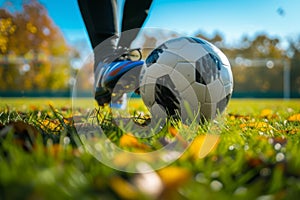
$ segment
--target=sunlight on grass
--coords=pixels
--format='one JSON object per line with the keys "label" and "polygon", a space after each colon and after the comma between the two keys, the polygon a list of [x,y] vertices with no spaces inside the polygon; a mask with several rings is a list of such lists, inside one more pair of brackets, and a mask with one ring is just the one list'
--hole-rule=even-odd
{"label": "sunlight on grass", "polygon": [[[139,138],[128,132],[123,132],[114,124],[109,115],[102,110],[86,115],[84,109],[93,107],[90,103],[90,99],[78,99],[83,108],[78,108],[75,116],[71,113],[72,105],[71,99],[65,98],[17,98],[0,98],[0,199],[135,199],[198,199],[200,194],[205,199],[255,199],[259,198],[282,199],[294,199],[300,195],[300,160],[299,156],[300,148],[300,104],[298,99],[288,101],[277,99],[232,99],[224,115],[222,124],[219,135],[211,135],[204,141],[203,127],[194,128],[182,125],[186,132],[195,131],[199,134],[184,154],[177,160],[167,167],[147,173],[127,173],[107,167],[92,156],[81,144],[82,137],[77,134],[74,123],[80,123],[84,125],[85,137],[97,142],[97,138],[92,131],[96,122],[99,122],[107,137],[122,148],[134,152],[146,152],[160,147],[176,138],[182,146],[188,144],[176,127],[165,128],[152,138]],[[146,107],[142,103],[141,99],[130,99],[128,113],[147,112]],[[112,160],[126,166],[134,161],[121,155]],[[152,169],[149,165],[140,162],[140,169]],[[85,117],[94,117],[92,121],[87,121]],[[78,119],[74,122],[74,116]]]}

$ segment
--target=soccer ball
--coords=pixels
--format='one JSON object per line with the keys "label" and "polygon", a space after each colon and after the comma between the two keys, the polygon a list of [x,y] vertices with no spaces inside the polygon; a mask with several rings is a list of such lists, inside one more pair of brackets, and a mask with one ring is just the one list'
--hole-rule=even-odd
{"label": "soccer ball", "polygon": [[184,120],[211,120],[224,111],[231,97],[233,90],[233,77],[229,61],[226,57],[217,47],[203,39],[191,37],[181,37],[166,41],[151,52],[147,58],[144,66],[142,67],[140,75],[140,93],[144,103],[150,111],[151,115],[157,118],[168,116],[174,116],[179,117]]}

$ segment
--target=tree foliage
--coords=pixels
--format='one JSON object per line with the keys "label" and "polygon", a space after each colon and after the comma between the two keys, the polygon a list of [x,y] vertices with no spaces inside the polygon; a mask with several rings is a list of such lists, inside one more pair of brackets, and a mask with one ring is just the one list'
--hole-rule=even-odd
{"label": "tree foliage", "polygon": [[294,91],[298,94],[300,94],[300,34],[297,39],[294,40],[290,39],[289,41],[288,56],[290,57],[291,71],[291,87],[292,91]]}
{"label": "tree foliage", "polygon": [[[9,4],[9,0],[6,0],[4,5],[0,9],[0,77],[2,81],[0,85],[0,91],[9,90],[21,91],[34,90],[64,90],[69,87],[70,75],[71,70],[70,59],[72,59],[72,48],[68,46],[62,34],[59,29],[50,18],[46,9],[38,0],[15,0]],[[300,34],[298,38],[289,38],[287,47],[282,47],[282,40],[266,33],[258,33],[254,37],[242,36],[237,45],[233,46],[227,44],[223,35],[221,32],[216,32],[212,37],[202,33],[194,35],[203,38],[214,44],[222,50],[229,59],[231,63],[234,77],[234,90],[236,94],[241,93],[247,93],[282,94],[284,86],[284,73],[288,65],[290,72],[290,85],[292,96],[300,97]],[[151,48],[160,44],[160,41],[170,38],[179,37],[176,35],[165,35],[162,31],[154,34],[144,35],[144,46],[143,58],[145,59],[152,49]],[[92,79],[92,70],[86,70],[90,73],[81,73],[82,78],[82,89],[88,88]],[[18,9],[10,9],[12,5]],[[16,2],[21,2],[16,6]],[[91,63],[85,63],[87,66]]]}
{"label": "tree foliage", "polygon": [[[70,75],[70,61],[68,56],[70,48],[65,41],[59,29],[50,18],[46,9],[43,5],[36,0],[29,0],[27,1],[22,1],[20,9],[12,11],[8,6],[0,9],[0,75],[2,82],[0,85],[0,90],[14,90],[18,91],[29,90],[63,90],[67,88]],[[9,3],[7,0],[6,5]]]}
{"label": "tree foliage", "polygon": [[204,38],[219,47],[229,59],[231,64],[234,78],[234,90],[236,94],[252,95],[253,97],[259,93],[264,94],[265,97],[283,95],[284,85],[284,76],[285,70],[290,70],[290,90],[292,96],[296,97],[300,97],[300,37],[296,40],[289,39],[289,48],[282,48],[282,41],[277,37],[272,37],[265,33],[259,33],[252,39],[248,36],[243,36],[240,41],[238,46],[233,47],[225,44],[225,40],[220,33],[217,33],[211,38],[201,34],[195,35],[198,37]]}

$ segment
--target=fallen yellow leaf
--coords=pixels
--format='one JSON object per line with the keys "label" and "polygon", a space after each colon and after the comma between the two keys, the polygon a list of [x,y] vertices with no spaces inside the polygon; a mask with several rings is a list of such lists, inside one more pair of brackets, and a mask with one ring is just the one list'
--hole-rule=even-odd
{"label": "fallen yellow leaf", "polygon": [[120,139],[120,146],[123,147],[129,147],[137,145],[139,143],[136,137],[130,134],[124,134]]}
{"label": "fallen yellow leaf", "polygon": [[300,129],[286,129],[288,130],[283,130],[280,132],[293,135],[299,133],[300,133]]}
{"label": "fallen yellow leaf", "polygon": [[230,113],[228,116],[229,116],[231,120],[239,119],[246,120],[250,120],[250,116],[245,115],[235,114]]}
{"label": "fallen yellow leaf", "polygon": [[114,156],[113,161],[114,164],[119,167],[124,167],[131,163],[132,161],[132,157],[126,153],[124,152],[122,152]]}
{"label": "fallen yellow leaf", "polygon": [[263,109],[260,113],[260,117],[267,118],[271,117],[273,113],[274,112],[270,109]]}
{"label": "fallen yellow leaf", "polygon": [[260,131],[265,131],[269,130],[274,129],[272,126],[265,122],[250,122],[248,123],[244,123],[240,125],[240,128],[244,129],[242,130],[247,130],[247,128],[256,129]]}
{"label": "fallen yellow leaf", "polygon": [[63,128],[60,124],[58,120],[49,120],[45,119],[41,121],[41,123],[44,127],[41,128],[46,128],[51,130],[52,131],[58,131],[63,130]]}
{"label": "fallen yellow leaf", "polygon": [[260,114],[261,117],[265,117],[273,114],[273,111],[270,109],[263,109]]}
{"label": "fallen yellow leaf", "polygon": [[269,119],[273,119],[278,118],[278,115],[276,114],[274,114],[273,110],[269,109],[263,109],[260,114],[260,117]]}
{"label": "fallen yellow leaf", "polygon": [[296,122],[296,121],[300,122],[300,114],[295,114],[291,116],[288,118],[288,121],[292,122]]}
{"label": "fallen yellow leaf", "polygon": [[151,156],[147,156],[145,152],[145,151],[140,150],[138,149],[134,149],[134,153],[131,153],[127,151],[120,152],[115,154],[113,160],[112,160],[115,166],[117,166],[121,168],[127,167],[132,164],[137,163],[145,162],[146,163],[151,163],[155,162],[154,158]]}
{"label": "fallen yellow leaf", "polygon": [[172,126],[168,128],[169,133],[173,136],[180,142],[181,142],[181,143],[185,148],[188,144],[186,141],[181,135],[179,131],[179,130],[174,127],[173,128]]}
{"label": "fallen yellow leaf", "polygon": [[184,168],[180,167],[172,166],[168,166],[170,167],[166,167],[159,170],[157,172],[161,179],[163,183],[166,188],[175,188],[181,185],[190,179],[191,175],[192,175],[190,171]]}
{"label": "fallen yellow leaf", "polygon": [[168,128],[169,132],[172,136],[176,136],[178,134],[178,130],[174,127],[172,127],[172,126]]}
{"label": "fallen yellow leaf", "polygon": [[120,177],[116,176],[111,178],[110,183],[111,188],[118,194],[121,199],[136,199],[138,196],[138,190],[131,184]]}
{"label": "fallen yellow leaf", "polygon": [[220,135],[207,134],[205,135],[198,135],[193,141],[187,150],[181,157],[182,160],[189,158],[196,159],[200,159],[205,157],[206,156],[216,148],[219,142],[220,137],[218,136]]}
{"label": "fallen yellow leaf", "polygon": [[219,141],[219,135],[205,134],[207,135],[201,135],[197,136],[190,146],[189,150],[192,155],[193,158],[196,159],[203,158],[214,149],[217,145]]}
{"label": "fallen yellow leaf", "polygon": [[147,150],[149,149],[149,145],[148,147],[147,145],[140,142],[138,140],[134,135],[130,134],[124,134],[120,139],[119,143],[120,147],[125,147],[129,148],[131,147],[140,149]]}
{"label": "fallen yellow leaf", "polygon": [[58,155],[62,153],[63,149],[61,145],[59,144],[54,144],[50,146],[46,149],[49,154],[54,157],[58,157]]}

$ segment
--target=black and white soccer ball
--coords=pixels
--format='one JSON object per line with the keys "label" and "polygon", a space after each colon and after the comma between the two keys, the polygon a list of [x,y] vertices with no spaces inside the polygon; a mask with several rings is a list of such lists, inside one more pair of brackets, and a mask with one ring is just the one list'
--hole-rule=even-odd
{"label": "black and white soccer ball", "polygon": [[185,120],[193,118],[197,120],[213,120],[218,114],[223,112],[227,106],[233,91],[233,78],[230,64],[227,58],[217,47],[205,40],[199,38],[189,37],[181,37],[166,41],[151,52],[147,58],[144,66],[142,67],[140,75],[140,91],[142,99],[152,115],[158,117],[175,116]]}

